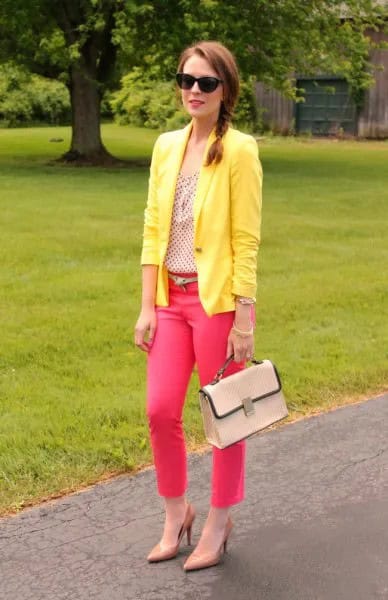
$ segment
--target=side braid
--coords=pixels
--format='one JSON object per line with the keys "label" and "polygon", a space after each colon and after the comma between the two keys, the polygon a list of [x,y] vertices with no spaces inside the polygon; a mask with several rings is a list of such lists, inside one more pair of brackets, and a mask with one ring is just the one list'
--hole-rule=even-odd
{"label": "side braid", "polygon": [[222,102],[216,126],[216,139],[213,143],[209,149],[206,162],[206,166],[211,165],[214,161],[216,165],[221,161],[223,154],[223,149],[222,138],[226,132],[229,126],[230,121],[232,116],[230,112],[225,108],[224,102]]}

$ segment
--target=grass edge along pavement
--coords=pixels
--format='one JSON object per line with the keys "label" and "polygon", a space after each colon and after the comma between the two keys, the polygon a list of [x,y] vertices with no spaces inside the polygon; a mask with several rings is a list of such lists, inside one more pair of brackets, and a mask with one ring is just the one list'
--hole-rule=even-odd
{"label": "grass edge along pavement", "polygon": [[[8,518],[16,516],[30,509],[40,506],[46,505],[66,497],[84,492],[88,490],[97,484],[104,483],[108,483],[115,478],[126,474],[129,477],[133,477],[143,471],[154,468],[153,461],[148,464],[140,465],[130,472],[124,471],[107,472],[101,477],[93,481],[86,483],[79,483],[75,489],[62,490],[46,497],[39,498],[25,504],[20,510],[14,511],[6,511],[0,514],[0,519]],[[340,404],[322,409],[313,409],[307,414],[299,415],[296,411],[290,410],[288,417],[276,423],[255,435],[259,435],[264,432],[285,427],[293,424],[299,421],[317,417],[322,414],[335,411],[335,410],[363,403],[373,398],[377,398],[388,392],[388,386],[380,392],[370,395],[363,396],[357,399],[351,398],[341,400]],[[192,448],[188,447],[188,452],[192,454],[203,454],[211,451],[210,445],[206,443],[196,445]],[[247,440],[248,445],[250,440]]]}
{"label": "grass edge along pavement", "polygon": [[[77,169],[46,165],[60,147],[46,141],[52,137],[68,139],[69,130],[44,129],[0,131],[1,226],[2,230],[0,300],[3,325],[0,359],[0,515],[11,514],[48,498],[59,497],[123,472],[135,472],[151,462],[144,408],[144,356],[132,346],[132,332],[139,305],[139,261],[142,219],[148,179],[148,169]],[[386,390],[388,334],[384,310],[386,294],[384,268],[388,261],[384,225],[388,145],[383,143],[334,142],[267,138],[258,141],[264,168],[263,244],[260,250],[256,340],[257,357],[273,359],[281,374],[290,410],[290,420],[361,398],[372,397]],[[102,130],[108,149],[122,157],[147,158],[157,133],[106,125]],[[192,378],[185,410],[186,433],[189,450],[205,448],[197,399],[197,377]]]}

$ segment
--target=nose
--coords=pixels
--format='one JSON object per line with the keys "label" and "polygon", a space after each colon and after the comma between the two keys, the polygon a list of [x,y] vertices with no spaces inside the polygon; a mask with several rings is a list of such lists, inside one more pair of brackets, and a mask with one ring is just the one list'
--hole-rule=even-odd
{"label": "nose", "polygon": [[192,86],[191,91],[198,92],[200,92],[201,91],[198,84],[198,81],[195,81],[193,87]]}

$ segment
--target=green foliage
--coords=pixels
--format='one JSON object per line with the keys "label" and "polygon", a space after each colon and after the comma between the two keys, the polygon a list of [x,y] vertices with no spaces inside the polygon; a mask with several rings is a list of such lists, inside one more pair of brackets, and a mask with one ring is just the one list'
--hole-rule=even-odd
{"label": "green foliage", "polygon": [[175,22],[168,21],[169,27],[164,30],[158,38],[154,35],[156,22],[164,12],[164,0],[155,0],[152,11],[137,15],[132,44],[137,48],[135,64],[142,65],[145,71],[151,66],[159,65],[162,78],[172,71],[177,57],[186,43],[191,43],[197,39],[216,39],[224,43],[234,52],[244,79],[251,75],[268,85],[281,91],[291,98],[296,98],[296,81],[292,79],[292,74],[342,73],[351,85],[353,96],[357,101],[362,95],[362,91],[372,83],[369,60],[369,51],[372,45],[365,33],[370,28],[384,28],[388,8],[368,0],[323,0],[319,2],[307,3],[296,0],[250,0],[225,2],[218,0],[197,3],[177,0],[171,2],[171,12],[175,9]]}
{"label": "green foliage", "polygon": [[168,130],[173,124],[182,124],[188,120],[175,99],[175,86],[174,82],[158,81],[145,76],[140,69],[136,68],[121,79],[121,88],[111,96],[111,106],[116,122],[123,125],[142,126],[153,129]]}
{"label": "green foliage", "polygon": [[259,115],[254,90],[254,78],[251,77],[240,82],[240,92],[238,102],[235,111],[233,122],[236,126],[242,129],[247,129],[255,132],[259,126]]}
{"label": "green foliage", "polygon": [[0,66],[0,123],[4,126],[14,125],[20,122],[27,122],[32,120],[32,110],[31,101],[26,92],[26,87],[28,79],[28,75],[24,72],[17,68],[12,66]]}
{"label": "green foliage", "polygon": [[70,118],[70,104],[69,93],[67,89],[62,83],[44,78],[37,75],[32,75],[28,90],[32,98],[33,116],[34,120],[47,122],[54,124],[69,122]]}
{"label": "green foliage", "polygon": [[101,116],[104,120],[108,120],[111,121],[113,117],[113,114],[111,104],[112,94],[113,93],[108,90],[106,90],[101,100],[100,111]]}
{"label": "green foliage", "polygon": [[[84,0],[78,3],[68,3],[68,15],[60,3],[49,0],[3,0],[0,4],[0,59],[7,60],[11,57],[33,70],[51,77],[67,77],[69,66],[76,63],[83,68],[91,59],[92,73],[102,90],[112,81],[116,65],[123,72],[138,67],[147,72],[152,69],[159,80],[170,80],[176,66],[177,59],[183,47],[199,39],[217,39],[226,44],[235,53],[244,79],[251,76],[291,95],[295,93],[295,87],[289,83],[291,73],[343,73],[351,83],[355,95],[372,81],[368,69],[368,53],[372,44],[364,34],[368,28],[384,27],[387,8],[370,0],[324,0],[312,3],[305,3],[298,0],[247,0],[241,1],[204,0],[200,2],[192,0],[155,0],[151,2],[136,0],[121,2],[114,0]],[[93,46],[93,57],[88,52]]]}
{"label": "green foliage", "polygon": [[0,125],[4,127],[37,122],[43,122],[51,124],[66,123],[70,121],[70,101],[68,91],[64,84],[37,75],[33,75],[11,64],[0,65]]}

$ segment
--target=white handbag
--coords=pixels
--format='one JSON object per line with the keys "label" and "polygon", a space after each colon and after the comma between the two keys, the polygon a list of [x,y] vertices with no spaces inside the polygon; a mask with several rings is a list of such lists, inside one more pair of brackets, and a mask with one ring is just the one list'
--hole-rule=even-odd
{"label": "white handbag", "polygon": [[205,433],[207,439],[209,443],[221,449],[225,448],[258,432],[276,422],[288,416],[288,411],[282,391],[281,381],[275,365],[269,360],[258,361],[252,358],[253,365],[222,379],[222,375],[233,358],[233,354],[219,370],[212,382],[202,387],[199,391],[199,398]]}

